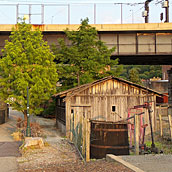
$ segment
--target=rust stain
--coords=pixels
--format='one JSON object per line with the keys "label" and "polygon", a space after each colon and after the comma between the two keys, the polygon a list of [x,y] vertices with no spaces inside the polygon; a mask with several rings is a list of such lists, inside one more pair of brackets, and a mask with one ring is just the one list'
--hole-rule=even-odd
{"label": "rust stain", "polygon": [[166,36],[171,35],[172,35],[172,33],[158,33],[155,35],[168,35]]}
{"label": "rust stain", "polygon": [[[137,36],[148,36],[155,35],[155,33],[137,33]],[[156,33],[156,35],[168,35],[166,36],[171,35],[172,35],[172,33],[167,33],[163,32],[165,33]]]}
{"label": "rust stain", "polygon": [[137,33],[137,36],[154,36],[156,34],[152,33]]}
{"label": "rust stain", "polygon": [[45,31],[45,25],[43,24],[39,25],[36,24],[32,25],[32,27],[33,30],[39,29],[41,31]]}

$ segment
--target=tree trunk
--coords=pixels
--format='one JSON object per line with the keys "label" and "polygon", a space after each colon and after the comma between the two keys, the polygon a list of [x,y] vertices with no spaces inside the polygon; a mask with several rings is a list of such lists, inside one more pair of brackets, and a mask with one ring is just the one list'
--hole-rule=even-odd
{"label": "tree trunk", "polygon": [[27,110],[24,110],[23,115],[24,113],[24,121],[27,121]]}

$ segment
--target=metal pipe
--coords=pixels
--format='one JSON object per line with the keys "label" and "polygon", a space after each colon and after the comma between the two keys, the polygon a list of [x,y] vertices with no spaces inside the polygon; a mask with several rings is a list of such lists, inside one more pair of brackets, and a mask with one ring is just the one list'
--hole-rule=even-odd
{"label": "metal pipe", "polygon": [[68,24],[70,24],[70,4],[68,4]]}
{"label": "metal pipe", "polygon": [[42,20],[41,24],[44,24],[44,5],[42,3],[41,8],[42,6],[41,10],[41,14]]}
{"label": "metal pipe", "polygon": [[29,24],[31,24],[31,5],[29,5]]}
{"label": "metal pipe", "polygon": [[123,22],[123,4],[121,2],[121,25]]}
{"label": "metal pipe", "polygon": [[150,104],[148,100],[147,104],[148,102],[147,106],[148,108],[149,120],[151,132],[151,136],[152,142],[151,148],[155,148],[154,138],[152,126],[151,112],[152,112],[150,108]]}
{"label": "metal pipe", "polygon": [[29,107],[29,89],[27,86],[27,122],[26,135],[27,137],[31,137],[31,133],[30,122]]}
{"label": "metal pipe", "polygon": [[81,158],[84,162],[85,164],[86,162],[79,150],[76,144],[74,143],[75,146]]}
{"label": "metal pipe", "polygon": [[96,4],[94,4],[94,24],[96,24]]}
{"label": "metal pipe", "polygon": [[19,5],[17,3],[16,8],[16,23],[18,23],[19,11]]}

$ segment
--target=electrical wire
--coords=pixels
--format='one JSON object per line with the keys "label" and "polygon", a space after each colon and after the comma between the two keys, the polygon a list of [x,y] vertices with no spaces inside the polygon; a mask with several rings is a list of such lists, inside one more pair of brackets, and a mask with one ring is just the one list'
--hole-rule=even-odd
{"label": "electrical wire", "polygon": [[127,20],[131,18],[134,13],[135,14],[139,12],[140,12],[140,10],[144,8],[144,6],[140,8],[136,11],[135,10],[133,14],[131,14],[130,13],[130,17],[129,15],[125,20]]}

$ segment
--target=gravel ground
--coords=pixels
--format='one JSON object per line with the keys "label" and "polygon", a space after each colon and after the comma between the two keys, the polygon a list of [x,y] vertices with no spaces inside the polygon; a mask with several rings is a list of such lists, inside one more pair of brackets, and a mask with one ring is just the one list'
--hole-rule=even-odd
{"label": "gravel ground", "polygon": [[82,162],[73,163],[67,164],[63,163],[65,164],[56,165],[52,164],[46,167],[47,168],[43,168],[32,170],[34,169],[26,170],[24,171],[33,172],[133,172],[125,167],[118,164],[113,163],[113,162],[110,163],[106,161],[102,160],[99,160],[95,162],[92,162],[85,164]]}
{"label": "gravel ground", "polygon": [[53,122],[55,125],[55,120],[51,119],[46,119],[38,117],[35,117],[42,127],[42,132],[45,138],[44,139],[46,143],[45,147],[41,149],[29,149],[25,151],[22,152],[22,157],[18,157],[17,159],[18,165],[18,172],[23,172],[27,171],[28,172],[131,172],[133,171],[129,169],[118,163],[110,162],[105,161],[107,160],[92,160],[92,161],[88,163],[84,163],[79,156],[78,152],[76,151],[75,146],[62,136],[58,130],[54,127]]}

